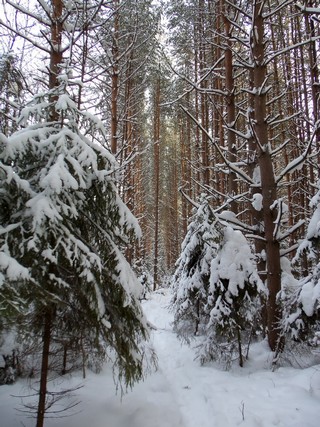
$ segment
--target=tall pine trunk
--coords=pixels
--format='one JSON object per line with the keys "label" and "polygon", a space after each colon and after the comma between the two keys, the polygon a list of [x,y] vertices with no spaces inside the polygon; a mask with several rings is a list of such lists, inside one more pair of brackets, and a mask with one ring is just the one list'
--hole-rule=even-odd
{"label": "tall pine trunk", "polygon": [[[236,162],[236,135],[233,129],[235,126],[236,115],[235,96],[234,69],[233,65],[232,38],[232,26],[229,20],[228,13],[228,7],[225,2],[224,3],[221,9],[223,14],[223,19],[226,39],[225,56],[225,85],[227,94],[226,98],[227,118],[227,128],[228,126],[227,134],[228,160],[232,163]],[[234,172],[230,171],[228,175],[228,198],[232,198],[238,193],[237,178]],[[233,199],[230,203],[230,208],[235,214],[237,211],[237,204]]]}
{"label": "tall pine trunk", "polygon": [[159,262],[158,258],[159,250],[159,199],[160,177],[160,110],[160,95],[161,91],[160,86],[160,69],[159,71],[159,75],[156,82],[154,104],[154,198],[155,202],[154,206],[155,212],[154,237],[154,256],[153,287],[155,291],[158,286],[158,266]]}
{"label": "tall pine trunk", "polygon": [[254,86],[254,103],[255,119],[253,123],[253,127],[257,148],[258,164],[260,168],[262,196],[263,200],[262,204],[262,208],[264,224],[264,235],[266,243],[267,273],[268,298],[267,305],[267,314],[268,342],[272,351],[278,350],[280,337],[279,332],[279,321],[281,317],[281,308],[277,300],[277,295],[281,288],[280,243],[274,235],[275,223],[277,216],[276,208],[272,207],[277,199],[277,185],[275,181],[275,175],[272,161],[270,143],[268,136],[268,127],[266,110],[267,104],[266,100],[267,94],[265,89],[267,76],[267,67],[265,59],[265,42],[264,33],[263,0],[256,0],[254,3],[253,13],[252,34],[252,54]]}
{"label": "tall pine trunk", "polygon": [[112,68],[111,87],[111,147],[111,151],[114,156],[117,152],[117,139],[118,117],[118,102],[119,80],[118,76],[119,72],[119,17],[118,13],[119,5],[119,0],[113,0],[113,6],[114,20],[112,48],[112,56],[113,64]]}

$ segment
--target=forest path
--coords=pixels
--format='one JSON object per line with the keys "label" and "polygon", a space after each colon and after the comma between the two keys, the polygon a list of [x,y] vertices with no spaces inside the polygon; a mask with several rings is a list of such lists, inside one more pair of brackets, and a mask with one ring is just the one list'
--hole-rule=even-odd
{"label": "forest path", "polygon": [[[165,387],[173,397],[172,412],[176,404],[182,418],[175,427],[272,427],[315,427],[319,425],[320,412],[319,408],[320,390],[320,365],[303,370],[287,367],[271,372],[270,365],[273,356],[268,348],[267,344],[263,342],[251,347],[249,359],[246,363],[244,368],[240,368],[236,365],[228,372],[221,369],[216,369],[212,366],[200,366],[199,360],[195,360],[196,351],[193,345],[189,346],[180,342],[172,330],[173,314],[169,311],[170,293],[167,288],[154,293],[151,298],[143,303],[144,311],[150,323],[156,327],[152,332],[151,340],[158,357],[158,372],[166,383]],[[168,427],[172,425],[164,423],[161,427]],[[153,427],[157,424],[151,423],[147,427]]]}
{"label": "forest path", "polygon": [[[318,427],[320,415],[320,364],[304,369],[295,369],[291,367],[281,367],[274,372],[270,371],[270,362],[272,355],[265,342],[252,345],[249,359],[242,369],[236,365],[228,372],[218,369],[214,366],[200,366],[199,361],[195,360],[195,349],[179,341],[172,329],[173,314],[168,309],[171,294],[167,288],[151,294],[142,305],[147,318],[155,328],[151,332],[151,345],[158,356],[158,369],[149,373],[143,381],[137,384],[120,398],[120,393],[115,395],[112,367],[108,363],[98,375],[88,371],[86,380],[82,379],[80,372],[65,378],[59,378],[57,384],[50,383],[50,389],[71,389],[83,384],[83,388],[79,389],[71,399],[79,402],[74,415],[67,411],[67,415],[73,415],[63,419],[48,418],[44,427],[274,427]],[[29,381],[21,380],[11,386],[0,386],[0,399],[1,427],[34,427],[34,420],[14,410],[19,406],[20,399],[11,396],[26,395],[30,394]],[[67,399],[65,404],[71,403]]]}
{"label": "forest path", "polygon": [[[173,316],[168,307],[170,298],[168,289],[164,289],[154,294],[152,299],[144,303],[144,311],[149,321],[155,328],[152,333],[152,343],[158,358],[158,370],[166,379],[168,383],[168,387],[173,395],[182,415],[183,427],[211,427],[229,425],[226,414],[228,413],[228,400],[226,395],[225,404],[221,404],[221,399],[218,399],[218,407],[216,397],[212,392],[212,369],[204,367],[199,368],[199,362],[195,360],[195,350],[191,347],[185,344],[181,343],[172,329]],[[242,421],[241,411],[241,398],[239,404],[238,421]],[[220,394],[226,393],[226,389],[219,390],[219,385],[217,388]]]}

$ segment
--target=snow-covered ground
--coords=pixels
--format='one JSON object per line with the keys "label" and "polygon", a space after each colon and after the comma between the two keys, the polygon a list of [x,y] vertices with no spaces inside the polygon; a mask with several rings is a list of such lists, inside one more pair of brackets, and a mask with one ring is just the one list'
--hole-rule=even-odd
{"label": "snow-covered ground", "polygon": [[[291,367],[281,367],[274,372],[270,370],[271,355],[264,343],[252,346],[249,360],[243,369],[236,367],[228,372],[217,369],[212,366],[201,367],[194,359],[195,353],[193,349],[179,342],[171,329],[172,314],[168,312],[169,291],[165,290],[154,294],[143,305],[148,319],[157,329],[152,332],[152,342],[158,357],[158,370],[150,374],[145,381],[138,384],[121,399],[120,394],[116,395],[111,370],[107,368],[98,375],[90,373],[84,382],[80,377],[75,376],[60,387],[70,388],[78,384],[85,385],[76,394],[75,398],[81,402],[73,411],[78,413],[66,418],[46,420],[46,427],[187,427],[268,427],[272,426],[285,427],[318,427],[320,422],[320,365],[302,369],[295,369]],[[14,385],[0,387],[0,427],[33,427],[35,422],[15,410],[20,404],[20,399],[11,395],[24,395],[30,393],[24,382],[20,381]]]}

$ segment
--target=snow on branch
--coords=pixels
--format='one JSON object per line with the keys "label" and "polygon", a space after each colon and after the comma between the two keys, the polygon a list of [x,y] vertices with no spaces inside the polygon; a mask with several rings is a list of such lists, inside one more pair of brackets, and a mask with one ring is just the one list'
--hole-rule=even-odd
{"label": "snow on branch", "polygon": [[238,11],[241,14],[245,16],[251,20],[252,18],[252,14],[250,14],[245,10],[239,6],[236,5],[234,1],[225,0],[226,5],[227,4]]}
{"label": "snow on branch", "polygon": [[231,162],[227,160],[221,148],[218,143],[214,140],[205,128],[199,122],[184,106],[180,104],[180,107],[191,119],[201,130],[204,134],[205,133],[208,138],[213,144],[215,146],[223,161],[230,170],[250,184],[254,184],[254,183],[250,176],[248,175],[243,171],[237,167]]}
{"label": "snow on branch", "polygon": [[219,220],[222,224],[229,225],[231,224],[240,230],[245,230],[250,232],[254,232],[256,231],[254,226],[248,226],[250,225],[244,223],[237,218],[234,212],[230,211],[223,211],[222,213],[218,214],[217,215],[217,216]]}
{"label": "snow on branch", "polygon": [[284,0],[283,2],[278,5],[279,6],[273,9],[268,13],[264,14],[264,18],[267,19],[273,16],[279,12],[284,8],[294,3],[294,0]]}
{"label": "snow on branch", "polygon": [[[10,280],[24,279],[25,280],[30,278],[30,275],[28,269],[22,266],[18,261],[13,258],[7,253],[3,251],[0,251],[0,270],[4,271],[7,278]],[[0,275],[0,287],[5,282],[5,278],[1,272]]]}
{"label": "snow on branch", "polygon": [[267,65],[273,61],[276,57],[281,56],[286,53],[290,52],[290,51],[302,46],[309,44],[310,42],[314,42],[320,39],[320,36],[315,36],[317,37],[312,37],[304,41],[291,45],[272,53],[269,58],[265,60],[265,64]]}
{"label": "snow on branch", "polygon": [[312,14],[320,15],[320,7],[309,7],[305,5],[297,4],[296,3],[296,7],[303,13]]}
{"label": "snow on branch", "polygon": [[181,187],[180,186],[179,191],[181,194],[190,204],[198,209],[200,207],[199,203],[198,203],[193,200],[185,193]]}
{"label": "snow on branch", "polygon": [[302,226],[305,222],[306,221],[301,219],[294,225],[290,228],[284,233],[282,234],[278,240],[281,241],[285,240],[288,237],[295,231]]}
{"label": "snow on branch", "polygon": [[[18,11],[23,13],[23,14],[28,16],[34,19],[40,23],[44,25],[49,26],[51,22],[44,20],[42,16],[38,14],[36,14],[30,11],[30,9],[27,9],[22,6],[16,1],[6,0],[7,5],[8,4]],[[38,0],[38,2],[39,2],[44,9],[48,17],[50,18],[50,16],[48,13],[48,9],[47,7],[43,7],[45,5],[44,4],[43,0]]]}
{"label": "snow on branch", "polygon": [[313,134],[311,137],[309,142],[303,154],[302,154],[295,159],[290,162],[282,171],[279,175],[275,177],[275,182],[278,184],[283,178],[286,174],[291,173],[292,173],[302,167],[302,166],[308,155],[315,138],[317,131],[320,126],[320,122],[317,122],[314,129]]}
{"label": "snow on branch", "polygon": [[32,39],[26,35],[14,29],[8,25],[1,19],[0,20],[0,27],[1,25],[3,26],[10,31],[11,31],[17,35],[18,36],[23,38],[33,45],[34,46],[50,55],[50,50],[39,44],[35,42],[34,38]]}

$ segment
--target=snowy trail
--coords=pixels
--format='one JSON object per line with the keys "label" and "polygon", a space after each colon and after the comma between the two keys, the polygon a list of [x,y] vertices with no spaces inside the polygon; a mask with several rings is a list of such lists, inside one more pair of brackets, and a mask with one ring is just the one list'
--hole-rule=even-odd
{"label": "snowy trail", "polygon": [[[175,334],[173,333],[171,324],[173,319],[167,308],[168,300],[161,295],[154,294],[154,299],[145,306],[145,312],[150,322],[157,328],[153,333],[153,344],[158,356],[158,369],[164,376],[170,385],[174,397],[180,408],[184,423],[184,427],[193,427],[196,425],[199,427],[214,426],[213,422],[214,407],[206,389],[206,382],[204,378],[199,378],[199,372],[195,370],[194,351],[189,347],[180,343]],[[223,419],[218,421],[223,423]]]}
{"label": "snowy trail", "polygon": [[176,336],[172,331],[173,316],[168,310],[169,295],[167,290],[154,294],[151,300],[144,305],[145,312],[149,321],[158,329],[153,332],[153,344],[158,356],[159,369],[166,379],[182,414],[184,427],[268,427],[272,426],[285,427],[318,427],[320,416],[320,370],[319,366],[305,370],[296,370],[292,368],[281,368],[273,374],[268,367],[268,349],[262,346],[255,350],[253,366],[248,362],[246,367],[229,372],[218,370],[213,367],[201,367],[195,359],[195,350],[188,346],[180,343]]}
{"label": "snowy trail", "polygon": [[[199,362],[195,360],[195,350],[179,341],[172,329],[171,325],[173,318],[172,314],[168,311],[168,295],[154,294],[153,299],[145,305],[145,311],[149,320],[158,329],[153,332],[153,344],[158,356],[159,369],[167,380],[182,414],[184,427],[233,427],[243,422],[243,396],[235,388],[233,397],[229,396],[231,391],[224,383],[225,372],[220,373],[213,369],[199,366]],[[232,398],[236,403],[232,407]],[[262,427],[268,424],[261,424]]]}
{"label": "snowy trail", "polygon": [[[212,366],[200,366],[198,361],[194,360],[195,350],[179,341],[172,331],[172,314],[167,310],[170,297],[168,289],[151,294],[149,300],[142,302],[148,320],[158,329],[152,330],[151,340],[158,357],[158,370],[149,374],[144,381],[138,384],[121,399],[119,395],[115,395],[115,386],[113,380],[112,370],[109,365],[98,375],[89,372],[85,381],[76,373],[70,378],[66,378],[64,384],[57,384],[57,389],[75,387],[82,383],[85,386],[76,392],[75,400],[79,400],[78,413],[63,419],[48,419],[44,427],[238,427],[318,427],[320,418],[320,365],[306,369],[280,368],[275,372],[271,372],[269,365],[270,352],[263,343],[252,347],[251,358],[243,369],[236,367],[228,373]],[[19,405],[19,400],[11,395],[29,394],[25,381],[20,381],[9,387],[0,387],[0,427],[34,427],[34,420],[20,415],[15,410]]]}

